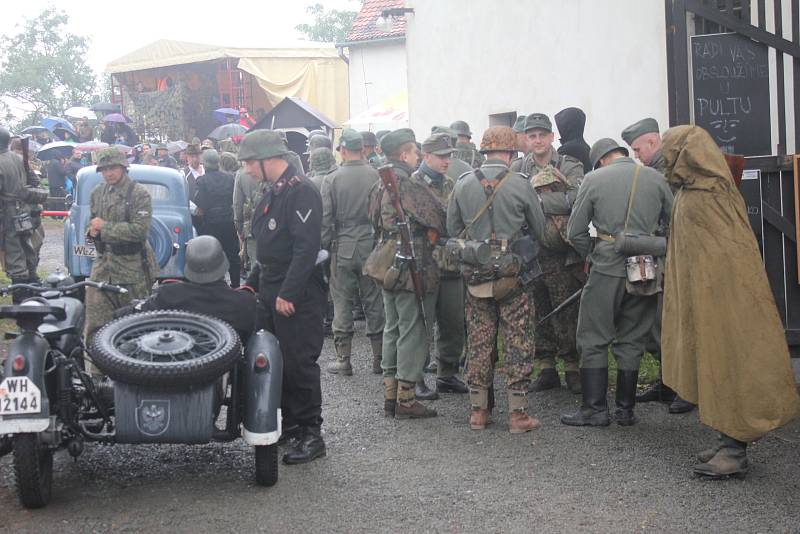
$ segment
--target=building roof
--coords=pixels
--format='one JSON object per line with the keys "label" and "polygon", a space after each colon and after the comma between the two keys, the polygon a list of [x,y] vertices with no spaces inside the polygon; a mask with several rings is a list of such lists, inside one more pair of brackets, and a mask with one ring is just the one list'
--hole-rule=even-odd
{"label": "building roof", "polygon": [[342,44],[363,41],[390,39],[405,37],[406,23],[405,17],[396,17],[391,32],[386,32],[381,30],[376,27],[376,21],[383,11],[387,9],[404,7],[404,0],[364,0],[361,9],[357,15],[350,30]]}
{"label": "building roof", "polygon": [[105,69],[108,74],[127,72],[229,58],[338,58],[338,52],[333,46],[317,43],[304,43],[288,48],[239,48],[162,39],[154,42],[117,59],[109,63]]}

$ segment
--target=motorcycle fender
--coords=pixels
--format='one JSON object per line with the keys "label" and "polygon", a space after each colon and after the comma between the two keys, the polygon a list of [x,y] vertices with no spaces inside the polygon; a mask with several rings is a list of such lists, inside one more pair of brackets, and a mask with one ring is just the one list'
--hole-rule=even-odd
{"label": "motorcycle fender", "polygon": [[[283,358],[277,338],[266,330],[260,330],[251,336],[246,349],[242,377],[243,382],[242,395],[244,395],[243,438],[249,445],[269,445],[277,442],[281,434],[281,398],[282,392]],[[262,361],[266,357],[266,366],[258,367],[257,360]]]}
{"label": "motorcycle fender", "polygon": [[[48,393],[44,380],[45,360],[47,353],[50,349],[48,342],[40,335],[33,333],[24,333],[13,341],[9,348],[8,356],[4,364],[3,373],[4,377],[21,376],[26,376],[38,387],[42,394],[41,405],[41,412],[34,417],[46,420],[50,416]],[[26,365],[24,371],[18,373],[12,370],[12,361],[18,354],[26,358]],[[15,419],[31,419],[33,414],[8,416],[5,420],[9,421]]]}

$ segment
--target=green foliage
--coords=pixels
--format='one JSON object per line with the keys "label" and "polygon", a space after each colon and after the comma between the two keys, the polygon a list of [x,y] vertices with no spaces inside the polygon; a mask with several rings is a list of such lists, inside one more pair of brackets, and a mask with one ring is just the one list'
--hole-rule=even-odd
{"label": "green foliage", "polygon": [[87,38],[69,33],[66,28],[68,17],[66,12],[49,6],[34,18],[25,19],[18,34],[4,37],[4,56],[0,63],[0,97],[17,101],[32,111],[27,117],[15,117],[7,112],[6,119],[21,119],[17,126],[35,123],[44,115],[59,115],[69,107],[89,104],[96,87],[96,77],[86,58],[89,46]]}
{"label": "green foliage", "polygon": [[295,29],[305,35],[307,39],[319,42],[334,42],[343,41],[353,22],[357,14],[357,11],[331,9],[326,11],[321,3],[306,6],[306,11],[313,19],[313,24],[301,24],[296,26]]}

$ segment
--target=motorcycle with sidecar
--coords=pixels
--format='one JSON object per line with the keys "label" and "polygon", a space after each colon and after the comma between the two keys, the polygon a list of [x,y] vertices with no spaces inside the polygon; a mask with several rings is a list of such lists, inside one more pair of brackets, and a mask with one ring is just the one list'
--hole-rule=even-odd
{"label": "motorcycle with sidecar", "polygon": [[[0,306],[0,318],[14,319],[20,331],[4,333],[11,342],[0,380],[0,439],[10,445],[18,495],[23,507],[36,508],[44,506],[50,501],[54,452],[63,449],[77,459],[87,442],[139,444],[160,443],[198,444],[242,438],[255,448],[255,477],[258,485],[273,486],[278,480],[278,440],[281,434],[280,402],[283,361],[277,338],[263,330],[252,334],[243,351],[238,334],[226,323],[211,317],[182,311],[163,311],[136,313],[113,320],[98,331],[90,348],[82,338],[85,312],[83,303],[74,296],[84,287],[93,287],[110,294],[126,292],[123,288],[89,280],[78,283],[58,271],[48,276],[41,286],[17,284],[0,288],[2,296],[19,289],[31,295],[18,305]],[[89,360],[110,378],[96,382],[86,369]],[[225,411],[223,428],[216,427],[223,407]]]}

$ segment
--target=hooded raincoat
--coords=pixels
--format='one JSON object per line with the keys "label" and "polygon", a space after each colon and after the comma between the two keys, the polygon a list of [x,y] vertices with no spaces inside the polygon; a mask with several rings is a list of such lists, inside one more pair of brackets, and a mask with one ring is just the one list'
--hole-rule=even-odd
{"label": "hooded raincoat", "polygon": [[698,405],[702,423],[740,441],[752,441],[785,424],[798,415],[800,404],[783,328],[766,275],[756,240],[748,220],[745,205],[720,150],[706,131],[696,126],[680,126],[668,130],[663,136],[663,151],[667,165],[667,176],[671,185],[678,188],[673,208],[665,278],[662,347],[663,380],[683,398]]}

